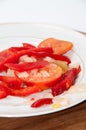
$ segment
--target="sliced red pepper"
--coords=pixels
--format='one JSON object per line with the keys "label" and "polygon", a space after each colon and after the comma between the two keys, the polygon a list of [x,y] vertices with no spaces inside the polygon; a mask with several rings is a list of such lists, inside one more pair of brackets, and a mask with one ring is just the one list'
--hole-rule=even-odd
{"label": "sliced red pepper", "polygon": [[5,64],[6,67],[7,65],[7,67],[17,71],[20,71],[21,72],[30,70],[35,69],[41,68],[47,65],[48,63],[48,61],[40,61],[36,62],[30,62],[32,63],[25,62],[20,64],[16,64],[10,63]]}
{"label": "sliced red pepper", "polygon": [[5,50],[1,52],[0,53],[0,71],[3,71],[7,69],[7,67],[3,64],[8,63],[14,63],[18,62],[18,59],[23,55],[24,55],[28,54],[29,50],[15,51],[13,51],[9,49]]}
{"label": "sliced red pepper", "polygon": [[4,82],[0,81],[0,99],[7,97],[9,94],[7,87],[7,86]]}
{"label": "sliced red pepper", "polygon": [[31,48],[36,48],[34,46],[30,45],[29,44],[27,48],[25,45],[23,47],[19,46],[21,47],[11,47],[7,49],[0,52],[0,71],[2,71],[6,70],[6,66],[3,65],[6,63],[12,62],[13,63],[18,62],[18,60],[20,57],[20,56],[28,54],[28,53]]}
{"label": "sliced red pepper", "polygon": [[32,49],[33,48],[37,48],[35,46],[29,43],[22,43],[24,48]]}
{"label": "sliced red pepper", "polygon": [[28,55],[33,56],[38,58],[42,58],[47,56],[49,52],[50,53],[53,53],[53,51],[51,47],[46,47],[44,48],[34,48],[29,50]]}
{"label": "sliced red pepper", "polygon": [[55,54],[53,54],[53,52],[52,48],[46,47],[44,48],[39,48],[31,49],[28,53],[28,55],[33,56],[37,58],[43,58],[47,56],[52,58],[56,60],[66,61],[68,64],[71,63],[70,59],[66,56]]}
{"label": "sliced red pepper", "polygon": [[6,69],[6,66],[3,65],[6,63],[11,63],[9,62],[14,63],[18,62],[18,60],[22,55],[26,55],[33,56],[39,58],[43,58],[47,56],[51,57],[57,60],[58,59],[59,60],[63,60],[68,62],[69,64],[70,62],[70,61],[67,57],[59,55],[57,55],[53,54],[53,52],[52,48],[48,47],[43,48],[39,48],[25,49],[25,47],[12,47],[8,49],[1,52],[0,53],[0,71],[2,71]]}
{"label": "sliced red pepper", "polygon": [[49,54],[48,56],[56,60],[66,61],[68,64],[72,62],[71,61],[67,56],[55,54]]}
{"label": "sliced red pepper", "polygon": [[77,68],[73,68],[70,70],[69,70],[61,76],[61,78],[58,83],[54,86],[53,86],[51,90],[52,90],[52,92],[53,96],[54,96],[58,95],[62,93],[71,87],[74,83],[78,75],[78,74],[80,71],[81,70],[79,66],[78,70]]}
{"label": "sliced red pepper", "polygon": [[42,90],[35,85],[33,86],[19,89],[10,89],[12,88],[9,89],[10,95],[14,96],[18,96],[22,97],[27,96],[34,93],[39,92]]}
{"label": "sliced red pepper", "polygon": [[11,61],[12,62],[14,62],[16,59],[16,55],[12,52],[8,50],[3,50],[5,51],[0,52],[0,71],[2,71],[6,69],[6,65],[5,67],[4,64]]}
{"label": "sliced red pepper", "polygon": [[9,50],[14,52],[18,51],[27,50],[31,49],[36,48],[36,47],[32,45],[27,43],[23,43],[23,46],[17,47],[10,47]]}
{"label": "sliced red pepper", "polygon": [[17,46],[13,47],[11,47],[8,49],[14,52],[18,51],[27,50],[31,49],[36,48],[36,47],[28,43],[23,43],[22,42],[23,46],[19,46],[15,47]]}
{"label": "sliced red pepper", "polygon": [[44,105],[48,105],[53,103],[53,102],[52,98],[41,98],[43,99],[39,99],[32,104],[31,107],[36,108],[40,107]]}
{"label": "sliced red pepper", "polygon": [[22,51],[23,50],[27,50],[29,48],[19,47],[10,47],[9,50],[13,52]]}
{"label": "sliced red pepper", "polygon": [[16,89],[20,89],[22,86],[22,82],[19,78],[15,77],[5,76],[0,76],[0,81],[2,81],[6,83],[10,88]]}

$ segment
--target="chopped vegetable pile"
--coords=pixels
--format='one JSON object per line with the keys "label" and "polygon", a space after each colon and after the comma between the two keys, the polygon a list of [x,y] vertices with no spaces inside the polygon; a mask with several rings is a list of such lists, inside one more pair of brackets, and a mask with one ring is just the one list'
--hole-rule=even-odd
{"label": "chopped vegetable pile", "polygon": [[[51,94],[52,92],[53,96],[56,96],[62,93],[67,90],[74,84],[76,79],[81,69],[79,65],[77,68],[71,68],[70,70],[69,64],[71,63],[71,59],[70,59],[66,56],[64,56],[65,53],[72,49],[73,45],[71,42],[60,40],[58,40],[54,38],[49,38],[44,40],[36,47],[28,43],[23,43],[22,46],[11,47],[0,52],[0,95],[0,99],[4,98],[10,95],[13,96],[18,96],[22,97],[30,95],[30,94],[40,92],[47,89],[51,89]],[[37,107],[42,105],[43,104],[50,104],[52,103],[52,99],[47,98],[45,99],[41,99],[38,101],[32,104],[32,107]]]}

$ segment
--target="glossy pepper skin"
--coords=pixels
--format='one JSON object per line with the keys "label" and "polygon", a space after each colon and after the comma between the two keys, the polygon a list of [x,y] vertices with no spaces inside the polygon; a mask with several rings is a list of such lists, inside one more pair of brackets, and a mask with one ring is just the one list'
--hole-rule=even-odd
{"label": "glossy pepper skin", "polygon": [[52,98],[42,98],[40,99],[39,99],[32,104],[31,107],[35,108],[40,107],[44,105],[48,105],[53,103],[53,102]]}
{"label": "glossy pepper skin", "polygon": [[38,86],[34,85],[35,86],[28,86],[25,88],[17,89],[13,89],[9,88],[9,95],[15,96],[24,97],[34,93],[40,92],[41,90]]}
{"label": "glossy pepper skin", "polygon": [[16,89],[20,89],[22,85],[22,81],[20,79],[16,77],[6,76],[1,76],[0,74],[0,81],[2,81],[6,84],[7,84],[9,88]]}
{"label": "glossy pepper skin", "polygon": [[9,92],[7,84],[1,81],[0,82],[0,99],[7,97],[9,94]]}
{"label": "glossy pepper skin", "polygon": [[61,78],[59,82],[54,86],[53,86],[51,90],[52,90],[53,97],[54,96],[56,96],[62,93],[67,90],[74,84],[79,72],[81,71],[81,68],[79,67],[77,68],[73,68],[69,70],[61,76]]}
{"label": "glossy pepper skin", "polygon": [[0,52],[0,71],[4,71],[5,70],[6,72],[7,67],[4,65],[7,63],[18,63],[19,58],[24,55],[33,56],[35,55],[36,56],[39,58],[40,58],[40,54],[43,58],[45,54],[45,57],[47,52],[49,53],[53,53],[52,48],[48,47],[49,48],[37,48],[30,46],[32,47],[27,47],[27,48],[25,47],[29,45],[24,45],[24,47],[12,47]]}
{"label": "glossy pepper skin", "polygon": [[70,59],[66,56],[62,55],[54,54],[52,48],[50,47],[46,47],[44,48],[34,48],[30,50],[29,49],[28,55],[33,56],[37,58],[42,58],[47,57],[47,56],[52,58],[56,60],[66,61],[68,64],[71,63]]}
{"label": "glossy pepper skin", "polygon": [[19,64],[8,63],[4,65],[7,66],[9,68],[20,72],[27,71],[34,69],[38,69],[46,66],[47,64],[48,66],[48,61],[40,61],[42,62],[38,61],[36,62],[32,62],[30,63],[26,62]]}
{"label": "glossy pepper skin", "polygon": [[[24,88],[15,88],[15,89],[11,87],[9,87],[9,85],[2,81],[0,81],[0,99],[4,98],[10,95],[13,96],[15,96],[24,97],[34,93],[40,92],[41,90],[38,86],[34,85],[35,86],[28,86]],[[21,87],[21,86],[20,85],[20,87]]]}

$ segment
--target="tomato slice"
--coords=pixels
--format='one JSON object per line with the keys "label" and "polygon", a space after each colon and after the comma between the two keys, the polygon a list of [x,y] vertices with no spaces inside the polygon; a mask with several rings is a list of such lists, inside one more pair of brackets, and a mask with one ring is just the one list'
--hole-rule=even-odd
{"label": "tomato slice", "polygon": [[73,46],[73,44],[72,43],[68,41],[60,40],[53,38],[49,38],[44,40],[37,46],[40,47],[52,47],[53,50],[55,54],[63,54],[70,50]]}
{"label": "tomato slice", "polygon": [[29,71],[25,72],[27,71],[21,72],[16,71],[15,73],[18,77],[19,78],[24,82],[25,82],[30,85],[34,85],[35,84],[36,85],[43,90],[46,89],[48,88],[46,87],[52,87],[52,85],[54,85],[59,79],[63,72],[61,67],[60,67],[54,63],[49,63],[49,64],[42,68],[38,69],[36,69]]}

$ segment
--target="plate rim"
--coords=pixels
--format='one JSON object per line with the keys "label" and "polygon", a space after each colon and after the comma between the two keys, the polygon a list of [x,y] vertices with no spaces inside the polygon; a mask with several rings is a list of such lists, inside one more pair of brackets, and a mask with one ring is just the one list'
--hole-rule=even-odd
{"label": "plate rim", "polygon": [[86,36],[85,32],[81,32],[80,30],[73,29],[73,28],[62,25],[58,24],[47,23],[43,22],[2,22],[1,21],[0,26],[3,25],[17,24],[33,24],[46,26],[55,27],[60,27],[58,28],[63,29],[69,32],[69,31],[72,32],[76,33],[78,35],[82,36],[86,38]]}

